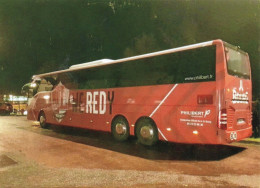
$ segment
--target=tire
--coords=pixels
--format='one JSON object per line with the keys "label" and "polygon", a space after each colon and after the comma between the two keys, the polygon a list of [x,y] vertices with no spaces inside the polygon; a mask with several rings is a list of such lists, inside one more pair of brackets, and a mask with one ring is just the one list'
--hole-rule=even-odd
{"label": "tire", "polygon": [[49,126],[48,122],[47,124],[46,121],[46,117],[44,112],[41,112],[39,116],[39,118],[40,126],[45,129],[47,129]]}
{"label": "tire", "polygon": [[130,130],[128,122],[126,118],[122,116],[117,116],[112,122],[111,127],[111,131],[113,136],[115,140],[120,141],[125,141],[129,138],[130,134]]}
{"label": "tire", "polygon": [[152,119],[148,118],[142,118],[144,119],[140,119],[136,124],[136,130],[135,132],[139,143],[140,143],[147,146],[151,146],[155,144],[158,140],[158,130],[156,125]]}

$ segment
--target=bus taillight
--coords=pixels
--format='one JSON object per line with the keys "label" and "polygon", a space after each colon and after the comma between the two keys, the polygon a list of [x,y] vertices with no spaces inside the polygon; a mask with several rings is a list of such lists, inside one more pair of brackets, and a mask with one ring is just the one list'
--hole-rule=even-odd
{"label": "bus taillight", "polygon": [[226,130],[227,128],[227,113],[226,109],[222,109],[220,114],[219,127],[221,129]]}

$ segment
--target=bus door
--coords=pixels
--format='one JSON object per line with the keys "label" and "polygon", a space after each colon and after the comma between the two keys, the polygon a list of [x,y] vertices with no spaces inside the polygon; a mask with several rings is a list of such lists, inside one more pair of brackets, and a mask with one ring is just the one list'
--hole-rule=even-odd
{"label": "bus door", "polygon": [[[53,113],[55,120],[56,118],[56,123],[60,123],[65,120],[68,113],[69,107],[69,91],[65,86],[60,83],[59,83],[52,92],[51,95],[51,109]],[[63,122],[62,124],[68,124]]]}

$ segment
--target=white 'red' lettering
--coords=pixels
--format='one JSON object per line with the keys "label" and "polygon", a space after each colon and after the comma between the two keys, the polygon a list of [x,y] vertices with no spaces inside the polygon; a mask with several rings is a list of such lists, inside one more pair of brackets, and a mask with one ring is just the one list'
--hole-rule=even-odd
{"label": "white 'red' lettering", "polygon": [[86,92],[86,113],[92,113],[92,93],[90,92]]}
{"label": "white 'red' lettering", "polygon": [[106,92],[104,91],[94,91],[93,93],[91,92],[86,92],[86,113],[95,114],[105,114],[106,112]]}
{"label": "white 'red' lettering", "polygon": [[93,103],[92,101],[93,107],[93,114],[98,114],[98,110],[96,108],[97,103],[96,96],[100,93],[96,91],[93,93]]}
{"label": "white 'red' lettering", "polygon": [[99,108],[99,113],[101,114],[105,114],[106,110],[106,93],[104,91],[100,91],[100,95]]}

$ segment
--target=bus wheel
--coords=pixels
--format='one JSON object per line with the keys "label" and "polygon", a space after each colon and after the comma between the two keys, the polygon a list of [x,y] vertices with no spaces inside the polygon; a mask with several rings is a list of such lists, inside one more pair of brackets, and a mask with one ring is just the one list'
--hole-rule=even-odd
{"label": "bus wheel", "polygon": [[45,129],[49,127],[49,126],[46,122],[46,117],[44,112],[41,112],[39,116],[39,118],[40,126]]}
{"label": "bus wheel", "polygon": [[130,134],[130,130],[128,122],[125,117],[121,116],[117,116],[112,122],[111,129],[112,134],[114,138],[118,141],[123,141],[127,140]]}
{"label": "bus wheel", "polygon": [[151,119],[147,118],[142,118],[144,119],[140,119],[136,124],[136,135],[139,143],[143,144],[144,145],[150,146],[154,144],[158,141],[158,130],[155,123]]}

